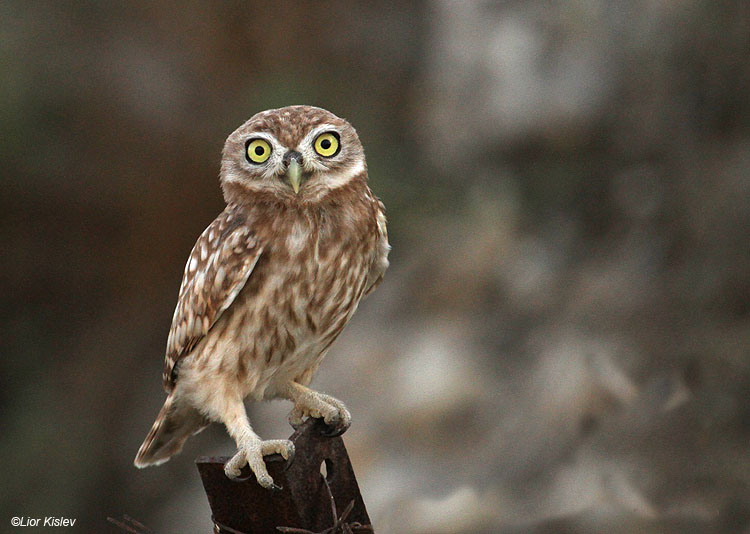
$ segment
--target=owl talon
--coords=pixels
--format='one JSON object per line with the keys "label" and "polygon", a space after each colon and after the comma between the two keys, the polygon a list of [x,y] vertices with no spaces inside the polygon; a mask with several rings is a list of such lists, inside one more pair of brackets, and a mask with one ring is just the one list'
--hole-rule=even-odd
{"label": "owl talon", "polygon": [[340,436],[348,430],[351,425],[351,419],[347,420],[341,420],[336,423],[332,424],[323,421],[324,427],[319,431],[323,435],[332,438]]}
{"label": "owl talon", "polygon": [[303,411],[296,405],[290,412],[288,418],[289,423],[294,430],[298,430],[301,426],[303,424],[305,415]]}
{"label": "owl talon", "polygon": [[291,466],[294,462],[296,452],[295,451],[294,447],[293,446],[287,458],[285,458],[285,464],[282,470],[284,472],[286,472]]}
{"label": "owl talon", "polygon": [[331,438],[335,438],[347,431],[352,424],[352,418],[349,414],[349,411],[344,408],[345,412],[336,414],[336,416],[325,419],[325,417],[322,421],[324,427],[320,429],[320,433],[325,436]]}
{"label": "owl talon", "polygon": [[274,454],[279,454],[284,460],[288,460],[294,457],[295,453],[295,446],[290,440],[267,440],[261,442],[261,452],[263,456],[266,456]]}
{"label": "owl talon", "polygon": [[286,473],[292,465],[294,462],[294,456],[286,461],[284,467],[282,468],[282,472]]}
{"label": "owl talon", "polygon": [[250,479],[253,474],[251,469],[251,476],[241,477],[242,467],[239,466],[241,461],[238,457],[240,453],[239,453],[233,457],[226,463],[224,468],[225,474],[229,479],[238,482],[242,482]]}
{"label": "owl talon", "polygon": [[327,395],[321,394],[324,400],[329,403],[336,409],[332,416],[325,417],[323,421],[326,427],[321,433],[326,436],[331,437],[338,437],[347,431],[351,425],[351,415],[349,411],[342,402]]}
{"label": "owl talon", "polygon": [[247,465],[261,487],[275,491],[284,489],[275,483],[268,473],[263,456],[278,454],[289,463],[294,458],[295,450],[293,443],[287,440],[270,440],[264,441],[252,440],[245,446],[240,448],[236,454],[225,465],[224,469],[226,476],[232,480],[240,482],[250,479],[251,477],[240,477],[242,468]]}
{"label": "owl talon", "polygon": [[[294,462],[296,451],[294,444],[290,441],[284,440],[273,440],[281,443],[280,445],[272,446],[269,445],[269,449],[274,456],[266,459],[266,462],[271,461],[277,461],[284,460],[284,467],[282,468],[282,472],[286,472]],[[281,451],[276,452],[277,448]],[[263,442],[267,444],[271,442]]]}
{"label": "owl talon", "polygon": [[255,478],[254,473],[250,469],[250,474],[246,476],[240,476],[242,471],[236,476],[231,475],[227,470],[225,465],[225,474],[231,481],[239,483],[248,481]]}
{"label": "owl talon", "polygon": [[342,435],[351,425],[351,414],[342,402],[328,395],[310,390],[293,382],[287,392],[288,397],[296,403],[289,415],[289,423],[297,430],[305,418],[321,419],[326,428],[320,431],[323,436],[336,437]]}

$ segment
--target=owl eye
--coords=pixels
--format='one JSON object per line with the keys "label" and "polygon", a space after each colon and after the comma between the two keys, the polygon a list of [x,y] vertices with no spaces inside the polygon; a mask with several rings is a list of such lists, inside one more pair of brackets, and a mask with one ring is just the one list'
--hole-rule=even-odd
{"label": "owl eye", "polygon": [[249,162],[256,164],[261,164],[268,160],[272,151],[270,144],[266,140],[259,138],[248,140],[246,147],[246,155]]}
{"label": "owl eye", "polygon": [[340,142],[339,135],[335,132],[326,132],[319,135],[314,142],[314,150],[320,155],[327,158],[335,156],[340,151]]}

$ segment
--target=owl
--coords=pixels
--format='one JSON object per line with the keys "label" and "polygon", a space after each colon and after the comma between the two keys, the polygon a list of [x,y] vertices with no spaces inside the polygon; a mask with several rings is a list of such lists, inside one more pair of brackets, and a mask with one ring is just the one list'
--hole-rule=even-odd
{"label": "owl", "polygon": [[263,456],[276,453],[291,461],[294,446],[289,440],[262,440],[252,429],[244,404],[246,397],[255,400],[286,399],[294,403],[288,419],[294,427],[308,417],[322,418],[330,435],[339,435],[351,425],[351,413],[341,401],[307,387],[323,358],[352,316],[362,298],[377,288],[388,266],[389,245],[383,205],[368,188],[365,155],[356,131],[347,121],[323,109],[309,106],[294,106],[257,113],[229,136],[222,152],[220,181],[227,208],[202,232],[188,258],[167,343],[163,382],[168,396],[134,461],[137,468],[161,464],[180,451],[187,439],[213,422],[223,423],[239,450],[225,465],[226,476],[236,478],[247,464],[263,488],[277,489],[266,468]]}

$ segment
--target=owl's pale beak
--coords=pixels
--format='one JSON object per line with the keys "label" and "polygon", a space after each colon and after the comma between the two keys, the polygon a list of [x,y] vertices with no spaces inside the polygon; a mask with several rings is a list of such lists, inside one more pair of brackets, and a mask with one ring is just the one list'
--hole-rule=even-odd
{"label": "owl's pale beak", "polygon": [[296,151],[288,151],[283,158],[283,163],[287,166],[286,175],[296,195],[299,191],[303,176],[301,163],[302,159],[302,155]]}
{"label": "owl's pale beak", "polygon": [[289,164],[287,171],[287,175],[291,185],[296,195],[299,191],[302,179],[302,169],[299,163],[296,159],[292,159]]}

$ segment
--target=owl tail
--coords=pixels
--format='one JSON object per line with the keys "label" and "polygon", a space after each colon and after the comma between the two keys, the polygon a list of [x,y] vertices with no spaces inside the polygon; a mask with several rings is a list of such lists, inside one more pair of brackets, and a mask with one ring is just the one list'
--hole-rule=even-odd
{"label": "owl tail", "polygon": [[134,463],[136,467],[143,468],[152,465],[159,465],[167,461],[174,455],[180,452],[185,442],[190,436],[199,432],[205,428],[209,422],[195,409],[183,402],[175,402],[174,393],[170,393],[159,413],[152,427],[140,448],[136,456]]}

